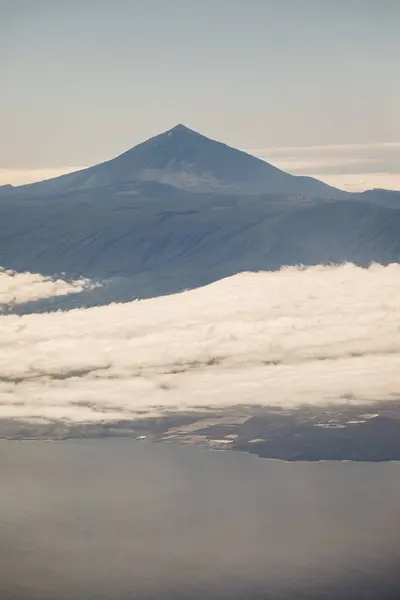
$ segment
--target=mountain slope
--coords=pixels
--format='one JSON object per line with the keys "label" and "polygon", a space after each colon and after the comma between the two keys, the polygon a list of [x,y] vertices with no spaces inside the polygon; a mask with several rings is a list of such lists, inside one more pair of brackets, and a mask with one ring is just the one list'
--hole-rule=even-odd
{"label": "mountain slope", "polygon": [[82,189],[112,187],[128,183],[148,181],[166,184],[181,189],[202,193],[269,193],[324,198],[338,198],[346,194],[313,178],[290,175],[264,161],[199,134],[182,125],[178,125],[171,130],[147,140],[116,158],[95,166],[36,184],[25,185],[23,191],[36,194],[43,193],[58,193]]}
{"label": "mountain slope", "polygon": [[372,189],[356,195],[355,198],[361,201],[367,201],[382,207],[386,207],[400,209],[400,191],[396,190]]}
{"label": "mountain slope", "polygon": [[58,202],[56,197],[29,199],[9,197],[0,201],[0,263],[2,267],[51,275],[65,273],[64,277],[76,278],[82,276],[111,282],[106,287],[72,297],[41,303],[43,307],[67,307],[83,304],[97,304],[162,295],[200,286],[241,271],[275,270],[284,265],[335,263],[348,261],[365,266],[375,261],[384,264],[400,261],[400,211],[356,200],[323,202],[315,200],[301,202],[288,200],[279,196],[199,195],[155,184],[146,183],[136,187],[135,195],[127,195],[107,190],[76,192]]}
{"label": "mountain slope", "polygon": [[372,262],[386,264],[400,261],[400,205],[398,192],[391,193],[377,190],[367,194],[346,194],[313,179],[291,176],[256,158],[209,139],[182,126],[178,126],[170,131],[155,137],[110,161],[78,172],[36,184],[0,190],[0,267],[69,278],[84,277],[108,282],[105,286],[68,297],[39,303],[42,309],[106,303],[162,295],[200,286],[242,271],[275,270],[284,265],[312,265],[349,261],[365,267]]}

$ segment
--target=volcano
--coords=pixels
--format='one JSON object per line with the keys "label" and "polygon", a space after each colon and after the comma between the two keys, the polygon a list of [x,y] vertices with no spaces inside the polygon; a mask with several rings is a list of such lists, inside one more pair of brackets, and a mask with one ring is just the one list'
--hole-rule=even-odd
{"label": "volcano", "polygon": [[[350,262],[364,267],[374,262],[385,264],[400,261],[400,192],[374,191],[363,194],[347,194],[311,178],[292,176],[263,161],[178,125],[169,131],[146,141],[114,159],[86,169],[35,184],[3,189],[0,193],[0,267],[62,278],[88,278],[102,285],[92,290],[42,303],[41,310],[98,305],[164,295],[198,287],[241,272],[276,270],[285,265],[315,265]],[[38,310],[37,302],[31,310]]]}
{"label": "volcano", "polygon": [[309,177],[291,175],[256,157],[206,137],[180,124],[170,130],[153,137],[111,160],[76,172],[24,187],[30,191],[55,193],[86,189],[111,187],[148,182],[164,184],[183,190],[200,193],[270,194],[304,196],[311,198],[333,199],[344,195],[344,193],[316,179]]}

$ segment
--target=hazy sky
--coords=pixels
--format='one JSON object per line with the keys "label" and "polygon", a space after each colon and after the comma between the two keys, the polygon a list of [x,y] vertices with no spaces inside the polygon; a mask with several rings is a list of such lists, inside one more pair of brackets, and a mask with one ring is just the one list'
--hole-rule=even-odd
{"label": "hazy sky", "polygon": [[304,172],[349,186],[380,176],[392,187],[400,187],[400,0],[0,0],[0,62],[1,84],[0,117],[0,183],[19,183],[105,160],[180,122],[209,136],[258,155],[294,172]]}

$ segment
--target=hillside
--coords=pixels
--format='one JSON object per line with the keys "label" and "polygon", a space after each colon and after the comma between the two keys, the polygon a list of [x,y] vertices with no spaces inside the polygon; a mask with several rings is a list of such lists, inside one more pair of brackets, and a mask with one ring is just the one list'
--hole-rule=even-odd
{"label": "hillside", "polygon": [[0,194],[0,268],[73,278],[82,277],[104,282],[103,287],[57,299],[40,301],[35,309],[99,304],[169,294],[200,286],[243,271],[275,270],[284,265],[309,265],[350,262],[364,267],[375,261],[384,264],[400,261],[400,193],[377,190],[362,194],[345,194],[314,179],[293,177],[260,160],[204,137],[181,125],[143,143],[117,158],[91,168],[40,183],[19,187],[4,187]]}
{"label": "hillside", "polygon": [[4,198],[0,203],[0,266],[50,275],[65,273],[66,277],[87,277],[97,280],[112,280],[106,287],[69,298],[57,299],[57,306],[92,304],[162,295],[200,286],[241,271],[275,270],[283,265],[314,264],[349,261],[365,266],[375,261],[384,264],[400,261],[400,210],[379,206],[358,200],[325,202],[317,200],[298,202],[275,196],[258,196],[250,199],[244,196],[198,195],[158,185],[142,184],[133,195],[105,192],[82,192],[63,197],[30,199]]}

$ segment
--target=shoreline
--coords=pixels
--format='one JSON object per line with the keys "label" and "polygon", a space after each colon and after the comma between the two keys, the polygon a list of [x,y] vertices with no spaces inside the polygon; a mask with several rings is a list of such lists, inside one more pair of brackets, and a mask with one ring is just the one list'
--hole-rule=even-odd
{"label": "shoreline", "polygon": [[191,445],[210,450],[243,452],[267,459],[291,462],[324,462],[328,461],[369,462],[400,462],[400,401],[359,405],[344,404],[321,407],[306,406],[294,409],[283,409],[267,407],[233,407],[223,410],[208,409],[201,412],[186,411],[165,413],[161,416],[124,419],[119,421],[95,423],[39,422],[10,419],[0,419],[0,440],[17,441],[60,441],[86,439],[116,439],[146,441],[154,443],[169,442],[182,446]]}

